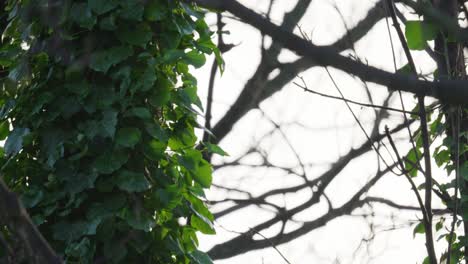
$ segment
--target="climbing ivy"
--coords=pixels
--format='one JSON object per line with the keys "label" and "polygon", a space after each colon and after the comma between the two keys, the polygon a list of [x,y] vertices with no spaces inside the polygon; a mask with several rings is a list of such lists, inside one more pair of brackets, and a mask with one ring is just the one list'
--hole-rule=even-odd
{"label": "climbing ivy", "polygon": [[[214,235],[213,217],[204,203],[204,188],[210,187],[212,179],[211,166],[202,156],[202,151],[209,149],[199,147],[194,132],[201,103],[197,95],[197,81],[189,72],[191,67],[197,68],[205,64],[205,55],[214,53],[221,65],[220,53],[210,39],[212,34],[203,18],[203,13],[196,6],[175,0],[65,0],[61,1],[41,0],[8,0],[4,12],[8,14],[7,27],[3,33],[0,54],[0,69],[9,75],[0,81],[0,140],[6,140],[0,154],[1,175],[9,188],[19,194],[32,219],[51,246],[68,263],[212,263],[208,256],[198,250],[197,232]],[[5,226],[0,230],[7,239],[12,234]]]}
{"label": "climbing ivy", "polygon": [[[447,250],[441,254],[440,260],[452,264],[460,263],[468,261],[467,256],[468,240],[466,236],[468,228],[468,104],[450,105],[441,102],[441,107],[433,110],[429,109],[427,118],[429,122],[429,142],[433,143],[433,151],[432,156],[434,163],[448,176],[442,178],[442,182],[437,182],[434,178],[432,190],[442,201],[454,217],[440,217],[435,225],[435,229],[438,234],[436,240],[445,239],[449,245]],[[465,59],[462,52],[454,55],[448,53],[458,52],[460,41],[449,31],[445,33],[440,25],[426,18],[424,20],[406,21],[406,28],[405,33],[408,46],[411,50],[422,50],[429,47],[428,41],[438,41],[434,48],[442,63],[433,73],[434,80],[441,79],[466,79]],[[422,156],[423,149],[420,130],[416,130],[413,136],[415,140],[415,148],[410,150],[406,156],[406,169],[413,178],[418,175],[417,162]],[[414,229],[414,234],[426,232],[421,221]],[[438,43],[442,43],[443,48],[437,48]],[[464,226],[464,235],[459,231]],[[423,263],[430,263],[427,257]],[[442,49],[446,52],[440,52],[436,49]],[[418,112],[417,108],[412,111]]]}

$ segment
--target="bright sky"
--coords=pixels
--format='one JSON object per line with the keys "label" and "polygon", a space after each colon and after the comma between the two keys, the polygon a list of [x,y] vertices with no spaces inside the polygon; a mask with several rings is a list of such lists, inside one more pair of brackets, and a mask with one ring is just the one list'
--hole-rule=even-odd
{"label": "bright sky", "polygon": [[[278,248],[290,262],[295,264],[310,263],[421,263],[426,253],[422,234],[413,238],[413,227],[405,228],[409,220],[418,220],[415,212],[399,212],[384,206],[375,206],[374,229],[375,235],[373,244],[363,244],[361,239],[370,239],[371,229],[365,218],[356,216],[338,218],[325,226]],[[300,122],[306,128],[296,125],[287,126],[284,131],[297,153],[303,158],[303,162],[316,164],[306,172],[311,178],[326,170],[328,165],[350,149],[364,142],[365,137],[356,124],[343,102],[326,99],[304,92],[292,84],[288,84],[285,88],[260,106],[276,123]],[[223,76],[216,81],[213,113],[215,122],[220,118],[233,102],[258,65],[260,48],[260,34],[249,26],[236,21],[225,19],[230,36],[225,38],[226,42],[240,45],[224,56],[226,63],[226,70]],[[348,28],[364,17],[369,7],[373,6],[374,1],[315,0],[300,23],[302,30],[311,34],[313,42],[320,45],[332,43],[346,31],[340,15],[334,6],[338,6]],[[255,194],[281,186],[287,186],[299,183],[297,178],[288,177],[271,170],[253,170],[238,167],[216,171],[214,183],[245,189]],[[377,171],[376,154],[370,153],[350,163],[340,175],[338,180],[327,188],[326,192],[336,207],[342,204]],[[251,111],[234,128],[221,145],[231,156],[230,160],[237,157],[272,128],[271,123],[264,119],[259,111]],[[213,246],[236,236],[232,231],[245,231],[250,227],[273,216],[273,214],[256,208],[248,208],[217,220],[217,236],[201,236],[201,250],[207,250]],[[367,60],[369,64],[392,71],[394,67],[386,24],[384,20],[374,26],[371,32],[355,46],[356,52],[361,59]],[[387,175],[373,188],[370,194],[389,198],[402,204],[416,205],[409,183],[402,177]],[[279,165],[290,166],[296,164],[295,156],[279,133],[261,144],[272,162]],[[220,264],[255,263],[275,264],[285,263],[273,248],[251,252],[230,259],[215,261]],[[366,93],[360,82],[337,71],[331,72],[347,98],[368,102]],[[323,69],[315,68],[301,74],[312,89],[336,96],[336,91]],[[284,13],[288,11],[296,1],[276,1],[272,14],[273,22],[280,23]],[[290,208],[307,198],[310,193],[299,193],[271,200]],[[326,201],[295,217],[296,220],[311,220],[326,212]],[[205,67],[195,73],[199,80],[199,89],[202,99],[206,99],[206,90],[211,58]],[[368,129],[374,119],[373,110],[352,107]],[[414,54],[417,62],[423,72],[429,72],[435,65],[420,52]],[[258,11],[265,12],[269,0],[243,0],[242,3]],[[387,89],[370,84],[374,100],[380,103]],[[218,200],[226,197],[224,192],[214,189],[208,192],[208,199]],[[393,125],[402,120],[401,115],[394,113],[381,125]],[[281,61],[291,61],[297,57],[286,50],[281,56]],[[276,226],[262,233],[265,237],[276,233],[280,228]],[[396,60],[399,67],[406,64],[399,49]],[[290,230],[297,228],[300,224],[290,223],[285,229]],[[406,153],[408,147],[403,144],[401,153]],[[366,213],[370,210],[358,210],[354,214]],[[252,157],[246,161],[255,163],[257,159]],[[395,97],[394,106],[400,108]],[[438,246],[446,247],[443,240]],[[214,22],[214,17],[210,16],[209,21]],[[393,33],[394,43],[398,38]],[[408,97],[406,102],[411,102],[412,98]]]}

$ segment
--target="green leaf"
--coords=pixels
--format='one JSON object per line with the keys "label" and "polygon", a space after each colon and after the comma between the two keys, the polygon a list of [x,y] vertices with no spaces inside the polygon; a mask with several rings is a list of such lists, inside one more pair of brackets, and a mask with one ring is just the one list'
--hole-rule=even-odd
{"label": "green leaf", "polygon": [[28,209],[33,207],[43,200],[44,196],[44,192],[37,186],[30,186],[32,187],[28,188],[26,192],[21,195],[21,200],[25,208]]}
{"label": "green leaf", "polygon": [[181,204],[183,196],[180,192],[180,188],[178,185],[174,184],[172,185],[168,185],[163,188],[165,189],[159,189],[154,192],[153,196],[157,203],[161,205],[168,210],[172,210]]}
{"label": "green leaf", "polygon": [[0,123],[0,140],[5,140],[7,137],[9,133],[9,122],[6,120]]}
{"label": "green leaf", "polygon": [[201,67],[205,64],[206,60],[205,55],[202,53],[197,52],[199,51],[193,50],[185,54],[184,59],[188,64],[192,65],[196,68],[200,68]]}
{"label": "green leaf", "polygon": [[5,154],[8,156],[12,155],[16,155],[22,149],[23,145],[23,137],[29,134],[30,130],[27,128],[25,128],[18,127],[13,129],[13,130],[8,137],[6,141],[4,146]]}
{"label": "green leaf", "polygon": [[144,107],[136,107],[129,109],[125,114],[125,116],[135,116],[142,119],[151,119],[152,115],[148,109]]}
{"label": "green leaf", "polygon": [[77,243],[72,243],[68,245],[65,251],[65,255],[66,254],[73,257],[79,258],[82,260],[86,260],[86,262],[91,263],[94,255],[95,253],[95,246],[91,244],[90,240],[86,237],[79,242]]}
{"label": "green leaf", "polygon": [[157,79],[157,76],[155,72],[154,66],[150,65],[147,66],[145,70],[141,75],[137,77],[137,81],[135,85],[133,86],[132,91],[139,90],[143,91],[147,91],[154,87],[154,84]]}
{"label": "green leaf", "polygon": [[197,150],[187,150],[184,155],[179,158],[179,160],[180,164],[184,166],[187,170],[194,171],[198,169],[199,165],[203,158],[201,152]]}
{"label": "green leaf", "polygon": [[114,137],[117,123],[117,117],[118,113],[114,110],[110,109],[104,111],[102,115],[103,117],[100,126],[102,126],[103,135],[112,138]]}
{"label": "green leaf", "polygon": [[118,46],[120,47],[115,47],[105,50],[95,52],[91,55],[90,64],[90,68],[96,71],[106,73],[110,67],[115,65],[123,61],[129,57],[133,54],[133,48],[126,46]]}
{"label": "green leaf", "polygon": [[160,2],[162,1],[151,1],[146,7],[144,13],[144,17],[149,21],[159,21],[163,19],[167,12],[167,8]]}
{"label": "green leaf", "polygon": [[166,132],[159,124],[159,123],[158,123],[149,122],[145,123],[145,128],[148,133],[154,138],[157,139],[162,142],[167,143],[169,138]]}
{"label": "green leaf", "polygon": [[152,38],[153,34],[151,29],[149,25],[145,23],[141,23],[141,24],[135,26],[131,26],[126,24],[122,25],[116,32],[117,36],[121,42],[131,44],[131,45],[142,46],[146,45]]}
{"label": "green leaf", "polygon": [[94,167],[98,173],[107,174],[109,174],[117,170],[122,167],[122,165],[126,163],[129,157],[128,158],[128,153],[123,151],[116,151],[110,152],[108,151],[101,155],[96,159],[94,163]]}
{"label": "green leaf", "polygon": [[57,223],[52,226],[53,234],[53,238],[60,241],[72,241],[77,239],[85,235],[95,235],[97,227],[100,223],[100,219],[94,219],[86,222],[84,221],[79,221],[72,223],[67,222],[63,221]]}
{"label": "green leaf", "polygon": [[129,224],[132,228],[143,231],[148,232],[156,225],[155,219],[145,211],[135,208],[125,208],[119,215],[121,218],[126,220],[127,224]]}
{"label": "green leaf", "polygon": [[120,1],[122,8],[119,13],[119,17],[129,20],[137,21],[141,21],[143,16],[144,10],[144,5],[140,3],[142,2],[131,0],[133,1]]}
{"label": "green leaf", "polygon": [[191,203],[191,210],[195,212],[197,215],[202,216],[211,222],[214,221],[214,217],[203,202],[202,200],[201,200],[197,197],[191,194],[189,194],[185,196],[187,200]]}
{"label": "green leaf", "polygon": [[117,214],[120,209],[126,205],[126,196],[121,193],[107,196],[103,203],[96,203],[92,204],[87,212],[86,216],[88,220],[98,219],[102,220],[110,216]]}
{"label": "green leaf", "polygon": [[129,192],[141,192],[147,190],[151,187],[151,185],[144,175],[143,173],[139,173],[126,170],[122,170],[124,171],[120,172],[116,179],[116,185],[117,185],[119,189]]}
{"label": "green leaf", "polygon": [[113,12],[111,14],[101,19],[99,24],[100,28],[104,30],[113,31],[117,29],[116,18]]}
{"label": "green leaf", "polygon": [[416,151],[414,149],[410,149],[410,150],[405,157],[404,164],[405,162],[405,170],[407,170],[408,171],[410,176],[414,177],[417,176],[417,171],[418,173],[417,167],[418,161],[417,157],[421,158],[422,156],[422,154],[417,148]]}
{"label": "green leaf", "polygon": [[92,11],[99,15],[103,14],[117,7],[119,1],[117,0],[88,0],[88,4]]}
{"label": "green leaf", "polygon": [[126,127],[127,128],[122,128],[117,131],[116,138],[116,143],[119,145],[126,147],[132,148],[139,142],[141,138],[141,134],[140,130],[136,128]]}
{"label": "green leaf", "polygon": [[435,39],[435,38],[438,33],[438,29],[435,25],[422,21],[410,21],[410,20],[405,23],[405,34],[407,41],[408,47],[413,50],[423,50],[428,46],[427,41]]}
{"label": "green leaf", "polygon": [[397,70],[397,73],[409,75],[413,74],[412,73],[411,68],[409,64],[409,63],[405,64],[404,66]]}
{"label": "green leaf", "polygon": [[198,167],[194,173],[192,174],[195,181],[199,183],[202,187],[207,188],[211,187],[212,179],[212,168],[210,164],[206,161],[205,160],[201,160],[200,165],[199,163]]}
{"label": "green leaf", "polygon": [[160,107],[166,104],[170,101],[171,98],[170,89],[169,85],[158,86],[162,83],[164,83],[169,82],[166,80],[164,81],[158,82],[158,84],[157,84],[159,89],[155,90],[155,92],[150,96],[149,101],[150,104],[155,107]]}
{"label": "green leaf", "polygon": [[153,139],[147,144],[143,146],[143,152],[145,156],[151,160],[156,161],[157,161],[164,157],[164,153],[168,145],[158,140]]}
{"label": "green leaf", "polygon": [[104,248],[103,248],[106,259],[112,260],[111,263],[122,263],[121,261],[126,257],[128,253],[126,245],[122,243],[115,243],[115,242],[111,240],[104,244]]}
{"label": "green leaf", "polygon": [[229,154],[222,149],[222,148],[217,145],[206,142],[207,143],[203,143],[206,145],[207,149],[210,153],[213,153],[218,154],[222,156],[229,156]]}
{"label": "green leaf", "polygon": [[196,215],[192,215],[190,223],[191,223],[191,226],[203,233],[206,234],[216,234],[216,232],[213,225],[211,221],[204,217],[198,214],[194,214]]}
{"label": "green leaf", "polygon": [[71,19],[76,23],[82,27],[90,30],[95,25],[97,20],[95,16],[92,13],[90,8],[87,4],[83,3],[74,3],[71,8],[70,13]]}
{"label": "green leaf", "polygon": [[191,258],[195,264],[213,264],[213,262],[211,258],[205,253],[198,250],[195,250],[189,254]]}
{"label": "green leaf", "polygon": [[424,234],[425,232],[425,227],[423,222],[419,222],[421,223],[418,223],[415,227],[413,231],[413,235],[416,236],[416,234]]}

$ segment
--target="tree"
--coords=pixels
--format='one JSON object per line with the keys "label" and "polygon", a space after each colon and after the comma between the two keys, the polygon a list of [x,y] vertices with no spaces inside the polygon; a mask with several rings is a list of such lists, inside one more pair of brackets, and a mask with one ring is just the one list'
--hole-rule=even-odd
{"label": "tree", "polygon": [[[397,1],[402,4],[395,7],[393,1],[378,1],[358,23],[347,30],[346,34],[329,46],[315,46],[302,30],[300,36],[291,33],[296,27],[312,1],[297,1],[285,15],[280,25],[276,25],[268,20],[275,1],[269,1],[270,5],[263,9],[264,15],[257,13],[235,1],[221,1],[199,0],[200,5],[218,10],[227,11],[260,31],[262,40],[267,36],[272,37],[272,45],[267,45],[262,41],[260,62],[255,72],[244,86],[239,96],[224,115],[213,125],[211,142],[221,142],[228,134],[236,123],[251,110],[259,109],[272,126],[271,133],[265,133],[265,138],[277,132],[285,141],[289,141],[284,124],[278,123],[259,106],[296,77],[296,85],[307,92],[342,100],[348,104],[357,104],[375,108],[375,122],[367,136],[368,141],[353,148],[334,163],[323,173],[307,176],[305,158],[295,152],[298,164],[290,167],[274,165],[269,159],[270,154],[260,148],[264,137],[260,139],[242,155],[214,166],[223,175],[222,168],[233,167],[270,168],[283,171],[288,178],[299,177],[304,182],[291,186],[273,188],[259,193],[244,185],[239,189],[226,184],[214,186],[227,191],[223,199],[212,201],[215,218],[220,218],[231,214],[237,218],[250,206],[267,207],[274,211],[270,216],[255,223],[249,230],[213,247],[208,253],[215,259],[229,258],[252,250],[279,246],[299,238],[343,215],[350,215],[360,209],[380,203],[403,210],[420,210],[421,223],[415,226],[415,233],[425,233],[427,263],[437,263],[443,260],[453,263],[467,261],[464,248],[466,244],[464,229],[457,227],[466,223],[464,199],[466,172],[466,133],[468,125],[466,107],[468,100],[465,77],[465,66],[463,50],[467,30],[460,27],[458,19],[464,20],[466,16],[464,1]],[[334,196],[326,191],[337,179],[339,174],[353,160],[373,149],[382,161],[389,160],[383,153],[386,147],[391,150],[395,162],[382,164],[385,168],[379,169],[375,175],[338,208],[329,203],[327,212],[311,220],[302,220],[297,228],[288,230],[287,225],[298,221],[293,218]],[[355,53],[350,56],[340,55],[341,50],[352,49],[355,43],[368,33],[377,22],[387,18],[395,27],[391,29],[395,34],[408,63],[394,73],[376,68],[365,63]],[[367,83],[376,83],[398,92],[409,92],[415,95],[416,107],[409,112],[404,105],[394,106],[391,92],[381,105],[376,105],[369,95],[370,103],[355,102],[344,97],[328,68],[335,68],[361,79],[370,95],[375,88]],[[366,194],[388,172],[394,172],[405,177],[413,190],[416,207],[397,204],[393,201]],[[325,67],[340,95],[335,97],[318,92],[308,87],[307,82],[296,76],[307,69],[319,66]],[[438,66],[429,78],[418,72],[411,50],[425,50]],[[395,145],[393,133],[406,130],[415,120],[419,122],[418,128],[412,129],[409,135],[411,144],[407,155],[401,155],[402,148]],[[291,208],[274,199],[279,197],[310,189],[310,198]],[[384,132],[380,125],[385,123],[388,112],[398,112],[403,115],[404,123]],[[300,57],[292,62],[283,62],[278,57],[283,48],[293,51]],[[448,241],[443,251],[436,252],[434,242],[436,238],[433,229]],[[447,177],[441,179],[432,173],[433,163],[446,170]],[[421,16],[416,18],[401,12],[405,7]],[[251,156],[260,156],[254,164],[244,162]],[[432,201],[443,204],[445,208],[433,209]],[[418,174],[424,179],[423,185],[417,186],[418,178],[413,178]],[[436,102],[426,105],[427,97],[435,98]],[[262,235],[272,229],[278,230],[271,235]],[[208,107],[212,101],[211,89],[208,98]],[[405,23],[405,32],[400,28],[398,23]],[[219,25],[224,25],[218,19],[218,32],[222,32]],[[215,87],[212,76],[209,87]],[[434,39],[435,45],[427,45]],[[434,215],[439,222],[434,223]]]}
{"label": "tree", "polygon": [[195,77],[190,74],[188,66],[199,67],[205,63],[205,54],[218,53],[199,8],[179,1],[11,1],[2,1],[1,92],[1,137],[6,140],[1,152],[0,211],[0,240],[2,244],[1,263],[145,263],[212,263],[207,254],[197,250],[198,242],[196,232],[213,233],[212,216],[203,202],[204,189],[211,185],[211,165],[202,158],[202,151],[195,148],[196,106],[200,106]]}
{"label": "tree", "polygon": [[[237,213],[251,205],[274,209],[268,219],[259,218],[255,226],[212,248],[208,253],[214,259],[226,258],[257,249],[274,247],[286,263],[289,260],[276,247],[299,238],[342,216],[351,215],[360,209],[368,216],[373,215],[372,207],[379,203],[393,208],[419,212],[421,222],[414,228],[414,233],[425,233],[426,263],[468,261],[464,231],[459,226],[466,226],[467,114],[468,91],[466,87],[463,48],[467,35],[458,18],[466,19],[465,1],[399,1],[399,7],[389,0],[377,1],[364,18],[330,46],[315,46],[308,35],[300,29],[301,36],[292,33],[312,1],[299,0],[278,26],[269,21],[274,0],[263,16],[233,0],[160,1],[85,1],[62,6],[52,1],[23,2],[9,1],[6,7],[9,15],[2,25],[9,23],[3,41],[2,72],[3,112],[2,134],[7,138],[2,166],[3,179],[9,188],[20,195],[38,229],[34,228],[14,194],[1,184],[5,202],[2,217],[4,245],[14,244],[20,257],[28,258],[34,255],[27,245],[42,245],[41,253],[33,256],[56,260],[54,250],[69,261],[116,261],[175,263],[209,261],[197,248],[196,230],[211,234],[213,217],[203,204],[203,188],[211,184],[210,165],[202,158],[211,159],[211,153],[226,154],[217,144],[227,137],[234,125],[251,110],[258,109],[272,128],[243,154],[215,165],[219,175],[225,167],[244,166],[277,170],[301,181],[255,193],[223,184],[214,187],[228,191],[226,199],[209,201],[213,206],[215,219]],[[240,20],[260,30],[262,39],[260,64],[232,106],[213,126],[215,79],[218,65],[222,65],[219,53],[212,68],[207,103],[205,143],[196,147],[193,129],[196,125],[194,105],[200,105],[194,82],[187,65],[200,66],[204,61],[203,53],[217,53],[197,7],[191,6],[189,1],[214,11],[228,11]],[[367,139],[350,149],[320,173],[310,174],[310,166],[290,139],[285,124],[278,122],[260,104],[294,80],[297,87],[307,94],[315,94],[343,101]],[[368,65],[358,55],[349,56],[340,54],[368,34],[374,25],[383,18],[391,20],[408,64],[393,72]],[[355,160],[371,152],[376,152],[379,161],[374,175],[361,184],[346,200],[337,206],[328,191],[345,169]],[[406,205],[369,193],[389,173],[401,175],[412,189],[416,206]],[[272,154],[262,149],[263,140],[277,133],[289,145],[298,165],[277,165],[271,161]],[[369,99],[369,104],[346,98],[333,68],[360,78]],[[323,67],[339,96],[326,95],[311,88],[307,80],[296,76],[310,67]],[[438,65],[430,77],[418,73],[412,50],[425,50]],[[303,220],[293,229],[287,225],[298,222],[295,217],[320,205],[324,201],[328,208],[319,217]],[[352,105],[373,108],[374,121],[370,129],[363,124]],[[301,192],[308,192],[308,197],[294,206],[282,205],[275,198]],[[217,14],[218,44],[220,51],[227,51],[233,46],[224,42],[223,17]],[[372,93],[377,88],[369,83],[379,84],[392,91],[377,103]],[[388,115],[395,112],[401,115],[402,122],[384,130]],[[292,62],[283,62],[279,56],[285,47],[300,57]],[[413,111],[403,105],[401,91],[415,95]],[[448,241],[443,251],[436,251],[434,230]],[[440,180],[431,171],[432,162],[445,169],[448,176]],[[408,20],[400,11],[403,6],[422,16]],[[408,132],[409,145],[398,144],[397,137]],[[243,162],[247,156],[256,156],[259,162],[251,164]],[[263,234],[276,226],[279,231],[272,235]],[[432,201],[441,201],[442,208],[433,208]],[[405,24],[405,33],[400,29],[398,19]],[[264,41],[269,35],[273,43],[267,46]],[[48,246],[37,231],[41,232],[52,247]],[[401,99],[401,105],[395,105],[395,95]],[[436,100],[426,104],[427,96]]]}

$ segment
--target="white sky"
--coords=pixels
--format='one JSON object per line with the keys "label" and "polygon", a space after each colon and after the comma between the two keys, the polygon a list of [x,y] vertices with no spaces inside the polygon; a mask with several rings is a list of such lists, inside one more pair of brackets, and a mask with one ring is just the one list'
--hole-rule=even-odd
{"label": "white sky", "polygon": [[[399,212],[384,206],[376,206],[375,229],[377,234],[372,244],[359,246],[362,239],[369,238],[369,226],[362,217],[342,217],[329,223],[325,226],[278,248],[291,263],[421,263],[426,253],[422,234],[413,238],[413,227],[387,231],[395,225],[404,226],[410,221],[418,220],[415,212]],[[289,83],[284,89],[259,106],[277,123],[299,122],[311,129],[307,129],[297,126],[289,126],[284,130],[288,138],[305,163],[311,162],[317,164],[307,172],[312,178],[327,169],[327,164],[334,161],[353,147],[360,145],[365,139],[343,102],[326,99],[305,92]],[[224,75],[216,80],[213,116],[216,123],[233,102],[258,65],[260,48],[260,34],[251,27],[236,21],[225,19],[230,36],[225,38],[226,42],[240,45],[225,55],[226,69]],[[315,0],[300,23],[304,32],[312,32],[313,43],[322,45],[331,43],[345,32],[342,20],[332,5],[336,4],[346,20],[348,28],[364,17],[369,7],[373,6],[374,1]],[[216,171],[214,183],[241,188],[257,195],[272,188],[297,184],[298,178],[287,177],[271,170],[252,170],[240,167]],[[352,162],[326,190],[335,207],[343,203],[374,174],[377,168],[376,154],[370,153]],[[221,144],[234,160],[273,126],[258,111],[251,111],[239,122]],[[217,220],[217,236],[200,236],[202,250],[207,250],[216,244],[232,238],[237,234],[225,230],[244,231],[274,215],[251,207]],[[355,47],[358,55],[372,64],[393,72],[393,62],[385,20],[381,20]],[[388,174],[371,190],[370,194],[386,197],[403,204],[416,205],[414,196],[406,179]],[[286,166],[296,164],[293,154],[279,134],[262,143],[272,163]],[[221,264],[248,263],[285,263],[274,249],[268,248],[215,262]],[[360,82],[337,71],[331,71],[346,97],[368,103],[365,91]],[[329,94],[337,95],[323,68],[313,68],[302,74],[310,88]],[[206,66],[195,73],[199,80],[199,90],[202,100],[206,100],[206,90],[212,59],[210,58]],[[284,13],[290,10],[296,1],[277,1],[274,6],[272,16],[274,22],[280,23]],[[275,199],[278,204],[290,208],[308,198],[309,193],[298,193]],[[296,216],[296,220],[311,220],[327,211],[325,200],[311,209]],[[420,69],[424,72],[428,72],[436,66],[421,52],[415,52],[414,56]],[[363,123],[371,125],[374,118],[372,110],[353,107]],[[257,11],[265,12],[269,1],[239,1]],[[386,94],[386,88],[370,84],[374,99],[379,103]],[[208,197],[215,200],[225,198],[225,193],[214,189],[208,192]],[[394,125],[403,118],[394,112],[383,124]],[[286,50],[281,56],[281,61],[291,61],[297,57]],[[405,63],[402,52],[397,50],[397,64],[402,67]],[[266,236],[277,233],[279,226],[261,233]],[[288,224],[287,230],[296,229],[298,224]],[[398,50],[397,35],[393,34],[394,43]],[[406,153],[408,146],[402,145],[402,153]],[[445,248],[445,240],[438,246]],[[410,95],[405,101],[413,102]],[[400,107],[394,99],[394,107]],[[249,162],[257,161],[253,156]],[[412,105],[408,103],[407,108],[411,109]],[[358,209],[355,213],[364,212]],[[211,15],[209,21],[214,21]]]}

